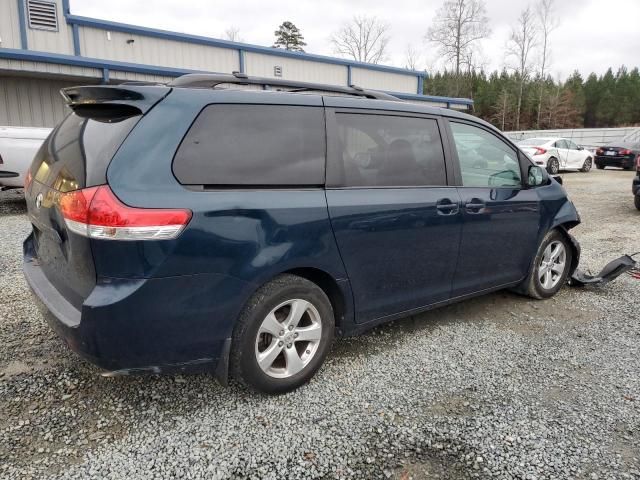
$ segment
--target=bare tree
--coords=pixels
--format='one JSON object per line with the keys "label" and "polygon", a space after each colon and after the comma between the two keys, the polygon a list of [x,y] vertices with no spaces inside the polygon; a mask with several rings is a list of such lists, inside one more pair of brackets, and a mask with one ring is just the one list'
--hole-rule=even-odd
{"label": "bare tree", "polygon": [[540,87],[538,100],[537,119],[537,128],[540,128],[542,104],[545,85],[546,70],[550,62],[550,53],[549,40],[551,33],[560,25],[554,15],[554,0],[539,0],[536,8],[536,12],[541,32],[541,38],[542,42],[540,56]]}
{"label": "bare tree", "polygon": [[420,55],[416,49],[410,44],[408,44],[405,53],[405,68],[412,70],[418,70],[418,64],[420,61]]}
{"label": "bare tree", "polygon": [[350,22],[343,24],[341,28],[331,36],[331,41],[334,47],[334,52],[343,55],[350,57],[357,61],[376,64],[386,58],[387,49],[389,38],[387,34],[389,28],[388,25],[378,20],[376,17],[362,15],[360,16],[354,16]]}
{"label": "bare tree", "polygon": [[514,68],[518,76],[519,86],[516,111],[515,127],[516,131],[520,129],[520,117],[524,90],[524,86],[531,73],[533,67],[531,59],[533,50],[536,44],[537,38],[537,26],[535,21],[535,17],[529,5],[521,13],[517,20],[517,24],[512,27],[511,33],[507,45],[507,54],[516,60],[516,65]]}
{"label": "bare tree", "polygon": [[448,62],[452,62],[457,81],[456,90],[458,90],[458,81],[461,72],[461,68],[469,58],[473,56],[472,52],[476,49],[479,41],[489,36],[491,31],[489,27],[484,0],[446,0],[437,13],[433,23],[428,30],[425,39],[439,46],[439,51],[442,57]]}
{"label": "bare tree", "polygon": [[504,131],[506,127],[506,122],[509,112],[510,103],[509,94],[506,88],[500,92],[496,104],[492,107],[493,113],[489,119],[491,121],[500,125],[500,129]]}
{"label": "bare tree", "polygon": [[237,26],[232,26],[225,30],[223,37],[225,39],[234,42],[242,42],[243,40],[240,36],[240,30]]}

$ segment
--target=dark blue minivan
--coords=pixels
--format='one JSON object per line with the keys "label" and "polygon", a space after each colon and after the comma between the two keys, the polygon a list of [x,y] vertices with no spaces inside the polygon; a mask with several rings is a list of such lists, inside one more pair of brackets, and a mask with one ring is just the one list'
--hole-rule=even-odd
{"label": "dark blue minivan", "polygon": [[516,146],[490,125],[468,114],[399,100],[386,94],[353,87],[338,87],[252,78],[241,75],[197,75],[184,76],[167,85],[86,86],[62,90],[72,112],[48,137],[29,170],[25,192],[33,231],[24,243],[24,273],[49,322],[72,349],[113,375],[142,371],[210,370],[224,383],[229,376],[262,392],[286,392],[308,381],[322,364],[334,337],[359,333],[380,323],[506,287],[536,298],[549,298],[559,290],[578,263],[579,247],[567,231],[581,221],[562,186],[519,152]]}

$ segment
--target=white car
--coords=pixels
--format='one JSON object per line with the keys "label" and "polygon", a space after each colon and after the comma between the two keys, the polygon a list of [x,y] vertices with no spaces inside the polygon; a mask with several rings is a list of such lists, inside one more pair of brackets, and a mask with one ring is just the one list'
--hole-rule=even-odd
{"label": "white car", "polygon": [[593,164],[593,154],[587,150],[568,139],[564,138],[549,138],[537,137],[520,141],[518,145],[522,151],[528,155],[533,161],[537,165],[545,167],[550,174],[556,174],[561,170],[565,170],[576,169],[587,173],[591,168]]}
{"label": "white car", "polygon": [[26,173],[36,153],[52,129],[48,128],[6,127],[0,127],[0,190],[23,187]]}

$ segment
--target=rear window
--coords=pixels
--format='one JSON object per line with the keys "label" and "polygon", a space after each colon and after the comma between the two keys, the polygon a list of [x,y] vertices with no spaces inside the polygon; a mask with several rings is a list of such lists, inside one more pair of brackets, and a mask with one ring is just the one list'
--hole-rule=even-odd
{"label": "rear window", "polygon": [[83,118],[72,112],[54,131],[35,156],[32,166],[32,173],[35,180],[64,192],[106,183],[106,171],[109,164],[119,147],[141,117],[135,116],[117,121],[109,120],[96,120],[88,118]]}
{"label": "rear window", "polygon": [[174,174],[180,183],[188,185],[231,186],[251,185],[258,186],[311,186],[324,184],[325,142],[324,113],[321,107],[261,105],[245,105],[220,104],[207,106],[199,115],[183,140],[175,156],[173,166]]}

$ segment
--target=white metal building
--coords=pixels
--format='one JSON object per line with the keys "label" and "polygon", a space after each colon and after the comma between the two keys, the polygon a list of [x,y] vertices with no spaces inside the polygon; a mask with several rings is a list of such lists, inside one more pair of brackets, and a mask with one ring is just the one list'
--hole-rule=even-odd
{"label": "white metal building", "polygon": [[461,109],[471,109],[472,100],[428,96],[422,95],[426,73],[341,59],[160,30],[72,15],[68,0],[0,0],[0,125],[31,126],[54,126],[65,114],[65,107],[59,92],[60,88],[81,84],[138,81],[166,82],[182,74],[200,72],[229,73],[237,71],[254,76],[341,85],[353,85],[385,91],[409,100],[426,102],[440,106]]}

